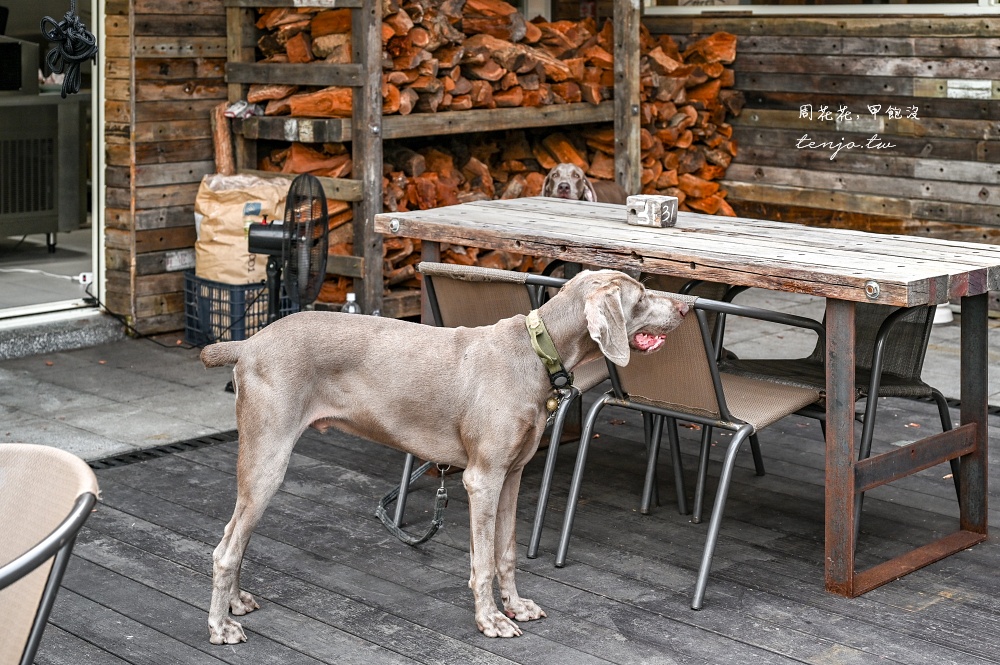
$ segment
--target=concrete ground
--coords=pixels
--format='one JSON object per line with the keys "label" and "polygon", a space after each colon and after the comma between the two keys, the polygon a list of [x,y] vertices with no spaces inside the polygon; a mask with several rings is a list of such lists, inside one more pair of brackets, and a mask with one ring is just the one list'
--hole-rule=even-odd
{"label": "concrete ground", "polygon": [[[234,397],[223,389],[230,376],[229,368],[204,369],[198,359],[198,350],[177,344],[182,334],[157,337],[162,346],[146,339],[129,339],[76,350],[34,355],[0,362],[0,441],[37,443],[59,446],[89,461],[235,428]],[[813,334],[770,324],[732,320],[727,325],[726,346],[741,357],[801,357],[809,354],[815,341]],[[950,397],[959,397],[959,313],[952,324],[935,325],[925,363],[924,379]],[[823,312],[822,300],[806,296],[754,290],[740,296],[738,302],[819,318]],[[1000,321],[990,320],[990,404],[1000,404]]]}

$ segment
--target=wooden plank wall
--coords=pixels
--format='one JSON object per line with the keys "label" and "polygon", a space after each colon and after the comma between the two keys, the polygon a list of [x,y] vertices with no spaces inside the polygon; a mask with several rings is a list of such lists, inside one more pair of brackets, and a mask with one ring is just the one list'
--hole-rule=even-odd
{"label": "wooden plank wall", "polygon": [[183,0],[171,3],[154,0],[107,0],[106,127],[107,154],[106,187],[107,194],[106,227],[107,304],[110,310],[127,316],[141,334],[183,329],[183,268],[193,266],[194,225],[193,205],[201,177],[215,170],[209,117],[211,107],[227,98],[223,78],[226,49],[225,11],[221,0]]}
{"label": "wooden plank wall", "polygon": [[[918,18],[894,17],[739,18],[645,17],[643,23],[655,33],[669,33],[681,42],[721,30],[737,34],[736,87],[746,94],[747,107],[733,123],[740,150],[725,176],[729,202],[740,215],[892,232],[929,233],[946,237],[1000,241],[992,227],[1000,227],[1000,25],[1000,17],[935,17]],[[852,142],[866,146],[841,149],[833,160],[833,150],[817,145]],[[852,118],[838,123],[835,116],[842,105],[851,110]],[[822,105],[830,109],[835,119],[821,122],[817,114]],[[812,105],[813,118],[801,117],[801,106]],[[900,108],[901,118],[887,116],[888,107]],[[881,107],[874,116],[868,106]],[[916,119],[906,117],[915,108]]]}

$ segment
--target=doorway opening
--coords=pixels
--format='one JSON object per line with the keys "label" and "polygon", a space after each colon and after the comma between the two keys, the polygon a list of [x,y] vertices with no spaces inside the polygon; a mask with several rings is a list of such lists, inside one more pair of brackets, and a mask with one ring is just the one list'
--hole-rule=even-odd
{"label": "doorway opening", "polygon": [[[61,80],[51,74],[44,59],[50,47],[39,26],[45,16],[61,22],[69,7],[69,0],[0,0],[0,61],[5,63],[0,72],[0,320],[96,306],[101,248],[101,216],[96,194],[94,116],[98,67],[87,61],[81,69],[82,81],[80,93],[61,98]],[[76,11],[89,31],[98,35],[97,0],[78,2]]]}

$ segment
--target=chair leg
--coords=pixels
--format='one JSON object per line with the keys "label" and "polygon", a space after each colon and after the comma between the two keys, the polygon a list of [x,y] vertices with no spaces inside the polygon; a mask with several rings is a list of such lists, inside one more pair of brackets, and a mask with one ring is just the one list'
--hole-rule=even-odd
{"label": "chair leg", "polygon": [[753,431],[750,426],[745,426],[734,434],[733,439],[728,448],[722,470],[713,510],[706,538],[706,542],[698,574],[691,606],[695,611],[702,608],[708,578],[720,528],[722,517],[737,453],[741,444]]}
{"label": "chair leg", "polygon": [[[936,402],[943,431],[948,431],[953,429],[953,423],[948,405],[946,399],[942,393],[936,389],[932,389],[932,396]],[[960,479],[961,471],[959,458],[953,458],[950,463],[956,494],[960,499]]]}
{"label": "chair leg", "polygon": [[[867,459],[870,455],[873,438],[875,420],[878,402],[877,396],[868,395],[864,412],[862,434],[858,456],[859,460]],[[861,516],[864,499],[864,492],[858,492],[855,496],[855,510],[854,541],[855,549],[859,538]]]}
{"label": "chair leg", "polygon": [[764,464],[759,444],[758,434],[755,433],[750,436],[750,442],[752,455],[755,468],[755,472],[757,476],[762,476],[766,475]]}
{"label": "chair leg", "polygon": [[537,557],[541,534],[543,530],[548,498],[554,473],[559,445],[567,416],[573,403],[580,393],[574,386],[570,395],[561,401],[552,426],[549,447],[547,453],[535,516],[527,552],[527,557],[533,559]]}
{"label": "chair leg", "polygon": [[640,508],[640,514],[650,514],[651,506],[657,485],[656,478],[656,470],[663,427],[664,417],[658,415],[654,417],[647,449],[647,467]]}
{"label": "chair leg", "polygon": [[583,472],[586,462],[587,454],[595,423],[600,411],[612,397],[608,395],[604,395],[595,402],[586,416],[582,429],[575,467],[571,482],[562,531],[557,551],[555,563],[556,567],[564,566],[581,486]]}
{"label": "chair leg", "polygon": [[415,457],[411,454],[407,454],[404,463],[403,470],[396,506],[393,523],[398,527],[402,524],[409,488],[410,478]]}
{"label": "chair leg", "polygon": [[688,513],[683,468],[680,452],[679,439],[676,419],[672,418],[668,418],[666,422],[672,462],[674,469],[674,478],[677,497],[678,509],[679,514],[684,515]]}
{"label": "chair leg", "polygon": [[712,428],[706,425],[702,429],[702,437],[700,451],[698,476],[697,479],[693,512],[691,521],[697,525],[701,520],[709,459]]}

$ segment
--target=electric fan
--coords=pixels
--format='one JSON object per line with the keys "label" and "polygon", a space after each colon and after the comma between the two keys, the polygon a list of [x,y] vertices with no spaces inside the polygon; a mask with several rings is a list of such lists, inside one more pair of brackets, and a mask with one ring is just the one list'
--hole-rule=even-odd
{"label": "electric fan", "polygon": [[251,223],[248,232],[248,248],[251,253],[265,254],[269,256],[266,270],[268,294],[268,324],[281,316],[280,302],[282,293],[290,300],[294,312],[311,305],[318,296],[325,276],[328,247],[328,211],[325,193],[319,180],[312,175],[303,174],[296,177],[290,185],[285,206],[283,223]]}

